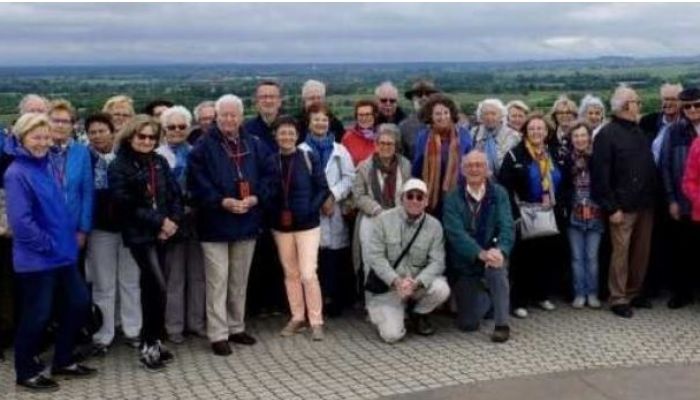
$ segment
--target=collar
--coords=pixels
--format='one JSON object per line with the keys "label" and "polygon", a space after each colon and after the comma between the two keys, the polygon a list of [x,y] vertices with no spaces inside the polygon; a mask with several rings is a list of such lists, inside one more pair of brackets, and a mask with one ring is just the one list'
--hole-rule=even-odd
{"label": "collar", "polygon": [[474,200],[478,202],[482,200],[484,198],[486,191],[486,185],[487,184],[483,183],[480,187],[476,189],[472,189],[471,185],[466,184],[465,186],[467,195],[471,196]]}
{"label": "collar", "polygon": [[399,215],[401,217],[402,221],[406,223],[407,225],[412,226],[419,222],[424,218],[425,218],[426,214],[424,211],[423,214],[417,218],[413,220],[411,220],[403,207],[404,206],[400,206]]}

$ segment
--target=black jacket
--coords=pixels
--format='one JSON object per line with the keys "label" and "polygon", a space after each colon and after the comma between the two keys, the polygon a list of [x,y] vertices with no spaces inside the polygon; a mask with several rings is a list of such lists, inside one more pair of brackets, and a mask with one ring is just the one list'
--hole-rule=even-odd
{"label": "black jacket", "polygon": [[[113,198],[122,223],[122,234],[126,246],[150,244],[155,243],[165,217],[180,225],[184,211],[181,192],[165,158],[153,152],[145,157],[134,152],[128,144],[120,148],[114,161],[110,164],[108,175]],[[149,192],[148,187],[152,181],[151,174],[151,168],[153,168],[155,179],[155,203]]]}
{"label": "black jacket", "polygon": [[657,173],[651,149],[651,143],[637,123],[613,117],[610,122],[601,129],[594,142],[592,165],[592,194],[594,199],[605,210],[611,213],[621,210],[625,212],[632,212],[653,207]]}

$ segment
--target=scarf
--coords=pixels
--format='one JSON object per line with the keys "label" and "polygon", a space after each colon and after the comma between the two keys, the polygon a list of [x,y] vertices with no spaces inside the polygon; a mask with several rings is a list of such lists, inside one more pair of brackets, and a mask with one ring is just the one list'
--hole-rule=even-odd
{"label": "scarf", "polygon": [[187,158],[190,152],[191,146],[186,142],[175,145],[168,145],[170,149],[175,156],[175,164],[172,169],[173,174],[180,187],[184,190],[186,186],[186,172]]}
{"label": "scarf", "polygon": [[497,136],[499,132],[499,128],[491,129],[486,128],[483,126],[479,126],[476,137],[476,148],[482,151],[486,154],[490,170],[495,174],[498,170],[499,164],[499,154]]}
{"label": "scarf", "polygon": [[321,164],[324,169],[327,165],[334,147],[335,139],[333,133],[328,133],[323,137],[319,137],[309,131],[306,136],[305,142],[320,158]]}
{"label": "scarf", "polygon": [[[459,151],[459,142],[455,128],[452,124],[449,128],[440,130],[433,128],[429,133],[428,141],[425,148],[424,159],[422,169],[422,178],[426,184],[428,189],[429,200],[428,209],[435,212],[441,197],[441,192],[448,192],[456,187],[458,175]],[[442,148],[444,139],[449,140],[447,152],[448,157],[445,171],[442,171]],[[442,176],[442,183],[439,182]]]}
{"label": "scarf", "polygon": [[112,151],[108,153],[102,153],[91,147],[89,149],[94,156],[96,157],[96,161],[93,173],[94,173],[94,186],[95,190],[104,190],[109,188],[108,175],[108,169],[109,165],[116,157],[115,153]]}
{"label": "scarf", "polygon": [[[381,205],[382,209],[387,209],[395,207],[396,184],[398,169],[398,158],[395,154],[389,166],[385,166],[380,160],[379,156],[375,153],[372,157],[372,165],[370,171],[370,181],[372,193],[374,198]],[[384,177],[384,186],[382,190],[378,174],[381,173]]]}
{"label": "scarf", "polygon": [[354,130],[356,134],[369,141],[375,142],[376,138],[376,133],[374,129],[370,128],[362,128],[358,125],[356,125]]}
{"label": "scarf", "polygon": [[540,173],[542,192],[550,192],[552,185],[551,178],[552,162],[547,152],[545,146],[538,150],[526,138],[525,143],[526,148],[533,159],[537,164]]}

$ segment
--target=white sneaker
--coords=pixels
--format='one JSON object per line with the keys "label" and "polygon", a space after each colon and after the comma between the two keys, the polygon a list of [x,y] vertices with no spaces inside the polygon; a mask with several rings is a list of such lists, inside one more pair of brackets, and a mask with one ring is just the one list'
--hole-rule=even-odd
{"label": "white sneaker", "polygon": [[599,299],[598,299],[596,295],[591,294],[587,296],[588,307],[596,309],[601,308],[601,303]]}
{"label": "white sneaker", "polygon": [[540,302],[539,303],[539,307],[544,310],[547,311],[552,311],[556,309],[555,305],[549,300],[545,300]]}
{"label": "white sneaker", "polygon": [[521,307],[519,308],[514,309],[513,314],[515,317],[523,319],[528,317],[528,311],[524,308]]}
{"label": "white sneaker", "polygon": [[576,309],[580,309],[583,308],[586,303],[586,298],[583,296],[576,296],[572,303],[572,307]]}

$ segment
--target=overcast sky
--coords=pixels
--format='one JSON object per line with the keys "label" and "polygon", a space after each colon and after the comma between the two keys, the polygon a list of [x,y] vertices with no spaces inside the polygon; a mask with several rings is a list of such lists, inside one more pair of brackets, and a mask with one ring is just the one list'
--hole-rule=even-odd
{"label": "overcast sky", "polygon": [[430,4],[408,3],[368,4],[224,4],[220,3],[174,4],[163,3],[149,4],[110,3],[92,4],[0,4],[0,66],[15,65],[183,63],[385,62],[428,61],[497,61],[625,56],[646,57],[700,55],[700,4],[615,4],[593,3],[569,4]]}

